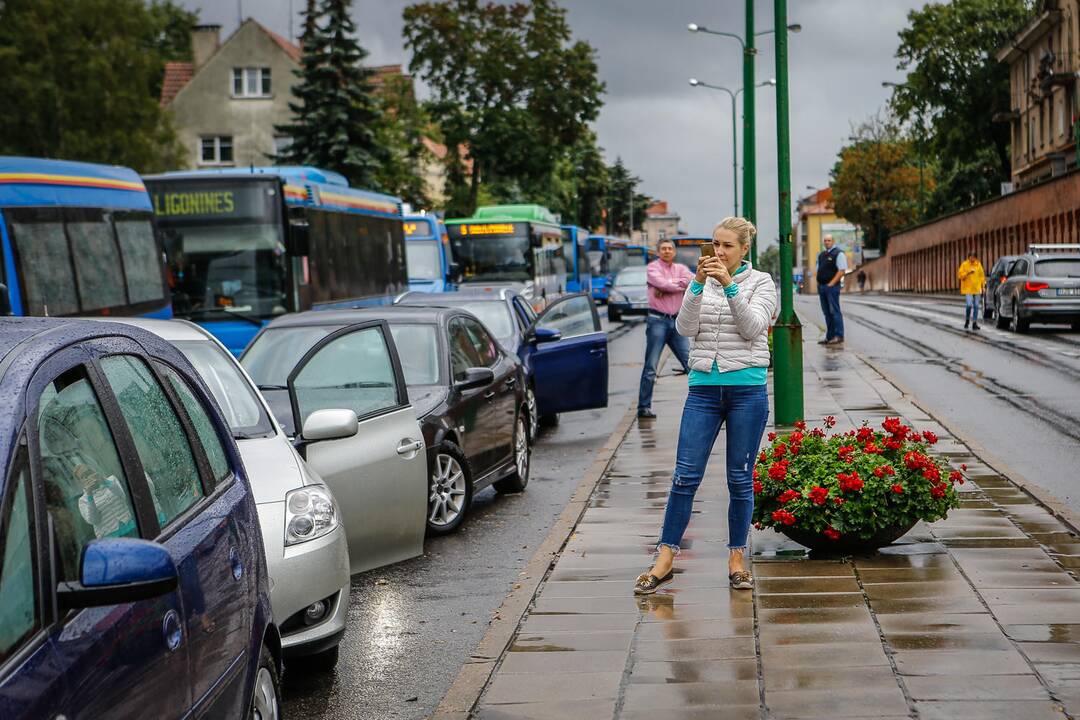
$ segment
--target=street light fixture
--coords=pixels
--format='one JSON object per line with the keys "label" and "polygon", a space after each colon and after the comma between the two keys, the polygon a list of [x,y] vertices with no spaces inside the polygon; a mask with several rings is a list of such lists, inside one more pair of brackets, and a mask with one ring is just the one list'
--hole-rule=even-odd
{"label": "street light fixture", "polygon": [[[728,94],[731,100],[732,112],[733,168],[734,216],[738,216],[738,167],[737,118],[736,101],[739,95],[743,93],[743,88],[738,88],[734,92],[725,87],[711,84],[691,77],[688,82],[693,87],[702,87],[724,92]],[[754,86],[756,87],[776,86],[776,80],[772,78]],[[744,108],[746,103],[744,98]]]}
{"label": "street light fixture", "polygon": [[[755,101],[754,93],[749,90],[755,86],[754,69],[754,57],[757,53],[754,43],[756,37],[775,33],[774,29],[758,32],[754,31],[754,0],[745,0],[745,26],[744,35],[713,30],[694,23],[688,23],[687,28],[690,33],[702,33],[731,38],[738,41],[743,51],[743,83],[744,99],[743,128],[743,199],[744,213],[750,221],[756,223],[756,138]],[[785,22],[775,26],[791,32],[799,32],[803,27],[798,23],[789,24]],[[757,240],[756,235],[751,245],[751,262],[757,264]],[[775,84],[774,80],[768,84]]]}

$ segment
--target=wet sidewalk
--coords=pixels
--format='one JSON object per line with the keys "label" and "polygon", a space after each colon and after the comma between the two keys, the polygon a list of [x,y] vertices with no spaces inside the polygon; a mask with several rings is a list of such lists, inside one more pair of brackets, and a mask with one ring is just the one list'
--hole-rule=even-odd
{"label": "wet sidewalk", "polygon": [[633,425],[597,487],[586,510],[477,703],[475,718],[671,718],[1007,718],[1011,719],[1080,718],[1080,585],[1073,575],[1080,566],[1080,540],[1065,525],[985,464],[865,363],[848,352],[819,349],[815,330],[807,327],[805,409],[810,423],[833,414],[841,431],[896,414],[920,431],[931,430],[941,438],[934,450],[957,469],[967,464],[960,506],[944,521],[920,526],[875,557],[840,560],[812,559],[802,548],[770,530],[753,532],[753,568],[758,584],[753,593],[729,590],[726,574],[726,498],[723,431],[700,490],[673,584],[643,600],[632,596],[633,578],[649,567],[669,488],[680,414],[687,387],[683,377],[663,377],[653,403],[659,419]]}

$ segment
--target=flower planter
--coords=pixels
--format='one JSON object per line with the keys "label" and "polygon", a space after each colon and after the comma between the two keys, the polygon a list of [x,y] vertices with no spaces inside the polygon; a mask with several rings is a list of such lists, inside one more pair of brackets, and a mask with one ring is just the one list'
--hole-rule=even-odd
{"label": "flower planter", "polygon": [[852,535],[845,535],[836,540],[832,540],[820,533],[811,532],[792,527],[777,527],[776,529],[792,540],[808,548],[814,553],[830,555],[859,555],[872,554],[879,548],[890,545],[903,536],[915,526],[916,521],[904,526],[893,526],[880,529],[872,536],[865,539]]}

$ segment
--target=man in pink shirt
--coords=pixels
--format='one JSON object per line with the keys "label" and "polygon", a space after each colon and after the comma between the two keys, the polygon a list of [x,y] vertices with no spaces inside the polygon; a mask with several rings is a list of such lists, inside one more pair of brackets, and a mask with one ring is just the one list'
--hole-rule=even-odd
{"label": "man in pink shirt", "polygon": [[680,335],[676,329],[675,320],[681,306],[684,291],[694,277],[694,273],[685,265],[675,262],[676,248],[672,240],[664,239],[658,245],[659,258],[647,266],[647,282],[649,290],[649,309],[646,321],[646,346],[645,361],[640,382],[637,414],[639,418],[656,418],[651,405],[657,365],[664,346],[668,346],[680,364],[683,373],[688,373],[689,339]]}

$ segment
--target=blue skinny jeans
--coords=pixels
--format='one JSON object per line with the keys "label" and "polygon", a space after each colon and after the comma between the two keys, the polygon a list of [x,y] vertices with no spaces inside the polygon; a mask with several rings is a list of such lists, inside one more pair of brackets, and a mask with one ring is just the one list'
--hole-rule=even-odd
{"label": "blue skinny jeans", "polygon": [[965,325],[966,325],[973,320],[975,324],[978,324],[979,314],[979,306],[980,296],[976,294],[965,294]]}
{"label": "blue skinny jeans", "polygon": [[684,408],[680,428],[676,464],[659,544],[668,546],[677,553],[690,518],[694,497],[704,475],[712,448],[722,426],[727,423],[726,471],[729,494],[728,517],[729,549],[745,548],[754,504],[752,472],[768,417],[768,399],[766,385],[749,386],[691,386]]}

